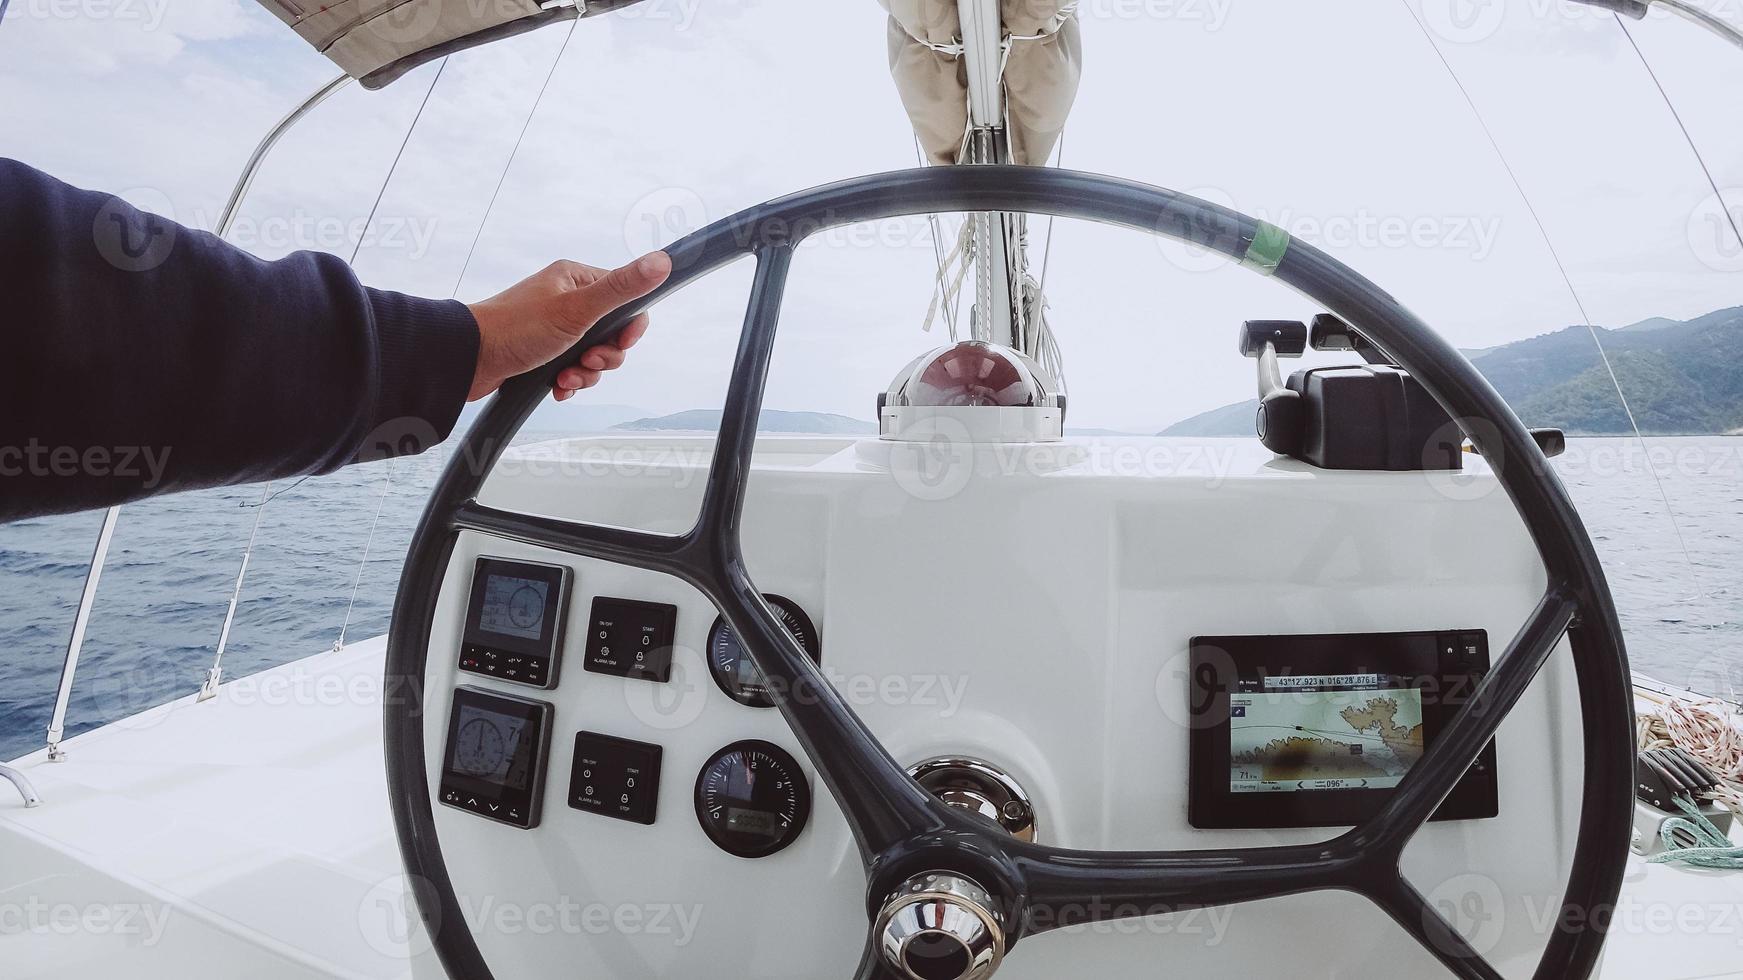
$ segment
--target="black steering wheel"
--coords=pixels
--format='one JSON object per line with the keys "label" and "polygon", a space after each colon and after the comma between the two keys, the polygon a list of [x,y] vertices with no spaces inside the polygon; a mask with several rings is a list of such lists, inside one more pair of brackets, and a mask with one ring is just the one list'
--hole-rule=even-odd
{"label": "black steering wheel", "polygon": [[[674,536],[506,512],[476,502],[484,479],[554,380],[555,366],[513,379],[490,403],[439,480],[413,539],[396,598],[386,660],[388,690],[421,692],[436,601],[459,533],[469,531],[677,576],[712,600],[771,684],[779,708],[853,832],[866,874],[868,919],[918,874],[958,876],[978,886],[1006,947],[1043,930],[1155,909],[1222,905],[1324,889],[1357,891],[1378,905],[1458,977],[1500,976],[1401,874],[1405,846],[1484,748],[1565,634],[1571,641],[1584,733],[1584,784],[1576,848],[1558,922],[1585,924],[1554,929],[1535,971],[1538,978],[1587,978],[1601,952],[1605,915],[1619,893],[1631,828],[1633,735],[1631,681],[1614,606],[1591,541],[1565,490],[1519,419],[1463,356],[1385,292],[1330,256],[1248,216],[1181,194],[1103,176],[1041,168],[966,166],[894,172],[824,186],[743,211],[684,238],[668,249],[676,271],[662,289],[605,317],[578,343],[576,351],[607,340],[663,296],[747,253],[757,257],[755,275],[699,518],[691,531]],[[1416,377],[1477,444],[1520,513],[1547,572],[1548,588],[1490,673],[1371,820],[1327,842],[1256,848],[1143,852],[1070,850],[1025,842],[937,799],[915,782],[839,696],[765,601],[742,560],[740,520],[762,398],[790,263],[799,241],[820,229],[925,212],[1040,212],[1113,224],[1209,248],[1294,288],[1346,321]],[[488,980],[493,976],[464,921],[438,840],[428,779],[421,700],[388,699],[384,717],[387,775],[400,849],[441,962],[454,980]],[[861,957],[860,978],[889,976],[875,934]]]}

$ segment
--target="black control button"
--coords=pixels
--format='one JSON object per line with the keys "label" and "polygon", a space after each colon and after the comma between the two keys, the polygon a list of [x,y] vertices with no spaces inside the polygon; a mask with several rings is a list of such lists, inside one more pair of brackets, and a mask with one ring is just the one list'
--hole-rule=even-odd
{"label": "black control button", "polygon": [[585,665],[588,671],[660,682],[669,681],[677,609],[674,605],[597,596],[594,600],[587,630]]}
{"label": "black control button", "polygon": [[549,675],[550,659],[538,655],[508,652],[477,644],[467,644],[463,648],[459,666],[466,671],[546,688]]}
{"label": "black control button", "polygon": [[654,824],[657,808],[662,746],[588,732],[580,732],[576,737],[568,804],[573,808],[648,825]]}

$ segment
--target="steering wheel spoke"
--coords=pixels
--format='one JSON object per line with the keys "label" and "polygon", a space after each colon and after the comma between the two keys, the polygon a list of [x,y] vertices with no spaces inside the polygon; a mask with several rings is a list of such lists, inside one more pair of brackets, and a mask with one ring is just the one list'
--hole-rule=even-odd
{"label": "steering wheel spoke", "polygon": [[[773,244],[757,249],[755,271],[697,527],[710,532],[720,557],[736,559],[743,500],[749,478],[765,387],[793,253],[792,244]],[[729,571],[724,564],[714,569],[724,577]]]}
{"label": "steering wheel spoke", "polygon": [[1155,915],[1195,908],[1240,903],[1329,888],[1346,887],[1359,862],[1325,843],[1271,847],[1163,852],[1073,851],[1028,844],[1007,846],[1027,887],[1023,935],[1085,923]]}
{"label": "steering wheel spoke", "polygon": [[1469,770],[1567,632],[1579,609],[1572,591],[1557,584],[1545,593],[1506,649],[1497,666],[1486,675],[1446,728],[1405,776],[1383,807],[1363,826],[1346,835],[1344,845],[1360,850],[1376,848],[1395,862],[1406,844]]}
{"label": "steering wheel spoke", "polygon": [[922,832],[942,830],[949,821],[943,806],[906,774],[828,681],[741,569],[729,582],[729,591],[714,600],[767,681],[773,698],[846,817],[868,867],[881,854]]}
{"label": "steering wheel spoke", "polygon": [[1368,890],[1368,896],[1423,947],[1440,961],[1454,976],[1474,980],[1502,980],[1502,976],[1446,919],[1423,895],[1399,873],[1380,885]]}
{"label": "steering wheel spoke", "polygon": [[676,572],[682,567],[682,557],[691,546],[690,538],[507,511],[470,501],[456,509],[450,521],[454,529],[477,532],[499,538],[655,571]]}

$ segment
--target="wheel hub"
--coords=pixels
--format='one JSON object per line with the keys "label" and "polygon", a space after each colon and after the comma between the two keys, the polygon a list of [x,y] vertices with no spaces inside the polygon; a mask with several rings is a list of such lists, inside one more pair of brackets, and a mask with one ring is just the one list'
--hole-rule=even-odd
{"label": "wheel hub", "polygon": [[946,872],[929,872],[911,877],[885,902],[875,928],[880,954],[888,966],[910,980],[983,980],[992,976],[1002,961],[1006,943],[1002,920],[989,893],[972,880]]}

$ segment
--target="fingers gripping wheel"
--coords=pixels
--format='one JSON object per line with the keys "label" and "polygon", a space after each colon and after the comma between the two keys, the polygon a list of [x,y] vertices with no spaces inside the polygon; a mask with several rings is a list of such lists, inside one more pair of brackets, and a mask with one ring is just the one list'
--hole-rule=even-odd
{"label": "fingers gripping wheel", "polygon": [[[1539,977],[1589,977],[1601,949],[1605,916],[1590,914],[1616,900],[1633,819],[1631,690],[1615,612],[1589,537],[1526,430],[1463,357],[1378,287],[1309,245],[1290,242],[1281,231],[1205,201],[1112,178],[1041,168],[983,166],[934,168],[880,175],[813,189],[725,219],[670,246],[675,272],[662,289],[608,316],[580,340],[577,351],[610,340],[647,306],[744,254],[755,254],[758,265],[699,518],[685,535],[666,536],[501,511],[475,500],[495,461],[551,386],[553,367],[509,381],[473,426],[435,489],[411,544],[394,609],[387,659],[389,689],[422,692],[436,602],[460,532],[490,535],[676,576],[709,596],[766,678],[781,711],[855,838],[868,879],[868,934],[860,977],[888,977],[895,966],[914,975],[982,962],[973,921],[997,924],[1007,959],[1025,935],[1067,924],[1123,917],[1147,908],[1215,906],[1330,888],[1364,893],[1457,977],[1498,975],[1398,870],[1405,845],[1481,752],[1565,634],[1571,641],[1587,746],[1580,826],[1562,912],[1592,928],[1553,931],[1542,954]],[[1543,560],[1549,588],[1498,662],[1368,823],[1326,843],[1208,851],[1134,852],[1064,850],[1015,839],[997,826],[938,801],[889,756],[786,630],[746,572],[738,540],[741,508],[794,233],[931,212],[1028,211],[1095,221],[1192,240],[1289,285],[1340,316],[1412,374],[1453,418],[1470,419]],[[456,980],[492,978],[448,873],[434,821],[424,739],[424,705],[416,698],[389,698],[384,708],[388,783],[400,847],[425,920],[444,968]],[[951,915],[962,929],[922,928],[930,937],[887,964],[872,926],[910,878],[930,874],[972,884],[972,902],[954,892],[929,923]],[[1272,330],[1260,359],[1302,349],[1293,325]]]}

